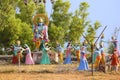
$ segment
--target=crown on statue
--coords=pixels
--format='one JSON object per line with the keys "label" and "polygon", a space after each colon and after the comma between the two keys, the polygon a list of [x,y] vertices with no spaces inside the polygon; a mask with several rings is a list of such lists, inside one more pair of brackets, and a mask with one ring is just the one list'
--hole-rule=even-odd
{"label": "crown on statue", "polygon": [[44,14],[36,14],[33,19],[32,22],[33,20],[34,25],[37,25],[37,20],[39,17],[39,22],[44,22],[43,20],[45,19],[45,23],[44,24],[48,26],[49,22],[48,17]]}

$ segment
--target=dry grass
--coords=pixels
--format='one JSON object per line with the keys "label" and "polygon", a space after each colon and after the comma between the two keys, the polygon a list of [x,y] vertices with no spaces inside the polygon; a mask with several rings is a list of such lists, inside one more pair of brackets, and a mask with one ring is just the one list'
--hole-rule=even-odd
{"label": "dry grass", "polygon": [[76,70],[78,65],[79,64],[62,65],[64,64],[57,64],[53,65],[21,65],[19,68],[18,65],[0,65],[0,80],[120,80],[120,72],[109,72],[105,74],[106,73],[100,72],[94,72],[94,76],[91,76],[91,72],[89,71],[78,71]]}

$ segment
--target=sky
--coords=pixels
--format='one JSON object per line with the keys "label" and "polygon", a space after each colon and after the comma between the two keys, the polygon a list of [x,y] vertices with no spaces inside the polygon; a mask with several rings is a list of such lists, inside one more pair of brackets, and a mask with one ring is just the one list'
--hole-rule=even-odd
{"label": "sky", "polygon": [[[102,31],[105,26],[107,26],[106,30],[104,31],[105,39],[107,40],[111,40],[111,37],[114,33],[116,27],[119,28],[120,28],[120,3],[119,5],[120,1],[120,0],[69,0],[71,4],[71,6],[69,10],[70,12],[74,12],[77,8],[78,9],[81,2],[88,2],[88,3],[90,6],[88,10],[89,14],[90,13],[88,17],[89,21],[90,19],[93,24],[97,19],[102,25],[102,27],[97,31],[97,35],[95,36],[98,36]],[[46,7],[46,9],[49,15],[51,14],[51,8],[52,10],[50,0],[47,0]],[[117,39],[120,41],[120,37],[119,35]],[[119,34],[120,36],[120,32],[119,30]]]}

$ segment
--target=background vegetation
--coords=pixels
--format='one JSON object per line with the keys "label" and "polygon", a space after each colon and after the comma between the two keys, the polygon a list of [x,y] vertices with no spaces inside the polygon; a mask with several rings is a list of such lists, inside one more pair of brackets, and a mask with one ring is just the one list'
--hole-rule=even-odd
{"label": "background vegetation", "polygon": [[[76,12],[69,12],[70,7],[70,3],[69,1],[57,0],[52,6],[53,11],[51,14],[50,22],[48,27],[50,28],[48,30],[50,42],[49,43],[51,46],[55,48],[56,47],[56,43],[59,43],[63,45],[65,42],[70,41],[73,43],[71,44],[80,43],[80,44],[82,43],[80,39],[82,38],[82,34],[84,34],[89,41],[90,42],[94,42],[96,33],[96,31],[101,25],[99,21],[95,21],[93,25],[90,20],[91,19],[88,19],[89,12],[87,11],[90,6],[89,5],[87,2],[81,2],[79,8],[74,11]],[[8,48],[11,44],[15,44],[16,40],[20,40],[22,45],[26,43],[27,44],[31,47],[32,50],[34,50],[34,44],[32,40],[33,38],[32,24],[33,26],[32,20],[33,16],[40,13],[43,13],[47,15],[49,14],[46,12],[44,3],[36,3],[32,0],[30,0],[25,4],[23,0],[4,0],[6,1],[1,0],[0,5],[0,45],[1,49],[3,47]],[[20,13],[16,13],[16,8],[19,7],[20,11]]]}

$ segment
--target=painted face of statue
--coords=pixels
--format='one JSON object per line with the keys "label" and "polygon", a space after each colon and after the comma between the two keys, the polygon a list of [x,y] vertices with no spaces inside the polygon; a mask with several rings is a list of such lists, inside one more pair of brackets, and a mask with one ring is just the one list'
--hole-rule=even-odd
{"label": "painted face of statue", "polygon": [[39,20],[40,23],[43,23],[43,19],[41,17]]}
{"label": "painted face of statue", "polygon": [[39,18],[38,29],[38,33],[40,34],[44,29],[44,28],[43,25],[44,27],[43,20],[42,18],[41,18]]}
{"label": "painted face of statue", "polygon": [[20,45],[22,43],[18,40],[16,41],[17,45]]}

